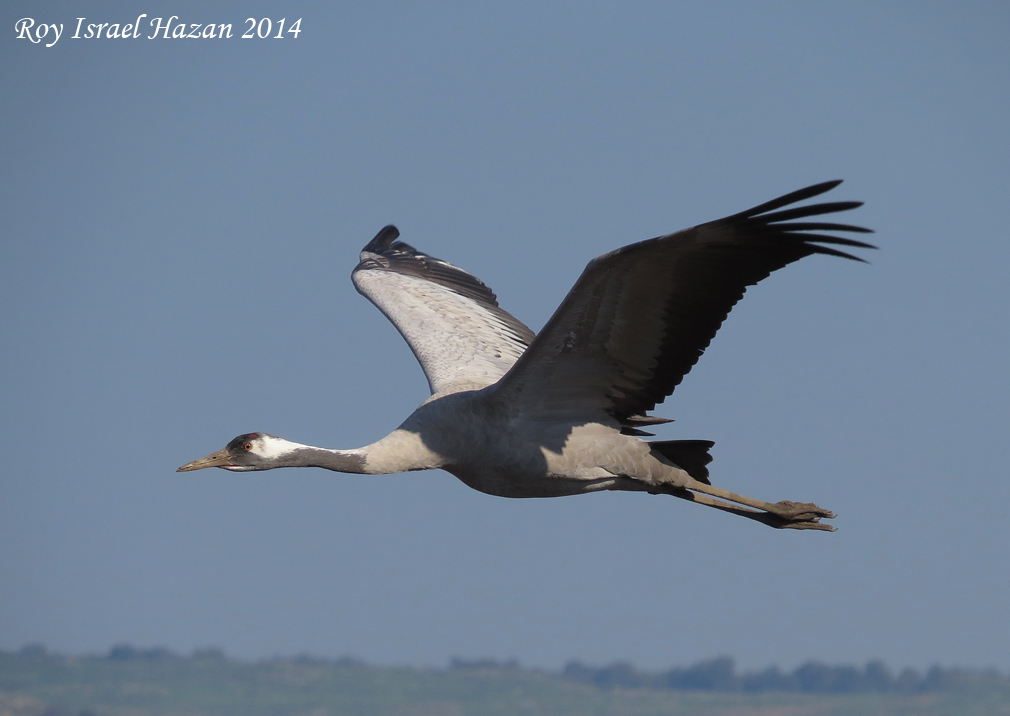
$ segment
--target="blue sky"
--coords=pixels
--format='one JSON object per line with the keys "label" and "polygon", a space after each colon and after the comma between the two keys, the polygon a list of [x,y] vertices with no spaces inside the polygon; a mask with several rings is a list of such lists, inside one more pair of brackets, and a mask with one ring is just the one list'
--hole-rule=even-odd
{"label": "blue sky", "polygon": [[[377,4],[356,8],[319,2],[186,3],[3,3],[0,60],[3,170],[0,221],[0,649],[36,642],[72,653],[103,652],[117,642],[187,651],[214,644],[242,658],[284,654],[352,655],[380,663],[442,665],[452,656],[500,658],[556,669],[570,659],[660,668],[729,653],[744,667],[884,659],[894,667],[940,664],[1010,668],[1007,469],[1010,226],[1010,10],[998,3],[681,3]],[[845,218],[877,230],[870,266],[817,256],[790,267],[748,292],[698,366],[657,413],[677,420],[660,437],[715,439],[714,484],[759,498],[814,501],[837,512],[837,534],[783,532],[675,500],[629,493],[515,502],[475,493],[443,472],[365,478],[310,470],[174,473],[176,467],[255,429],[323,447],[355,447],[382,437],[427,396],[423,375],[395,330],[349,284],[359,249],[386,223],[397,223],[404,240],[471,271],[495,289],[504,308],[539,330],[590,258],[619,246],[730,214],[803,186],[834,178],[847,179],[830,197],[867,203]],[[71,39],[77,20],[126,24],[139,14],[234,25],[232,40]],[[240,40],[248,16],[302,21],[298,38]],[[23,17],[66,26],[53,47],[16,38]]]}

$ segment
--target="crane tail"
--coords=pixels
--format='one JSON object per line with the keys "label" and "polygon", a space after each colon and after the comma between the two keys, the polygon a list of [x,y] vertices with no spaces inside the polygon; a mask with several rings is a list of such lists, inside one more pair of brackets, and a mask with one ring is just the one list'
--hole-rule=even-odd
{"label": "crane tail", "polygon": [[685,471],[694,479],[705,484],[710,484],[708,465],[713,459],[708,451],[714,446],[714,441],[700,440],[669,440],[667,441],[652,441],[648,443],[653,452],[657,453]]}

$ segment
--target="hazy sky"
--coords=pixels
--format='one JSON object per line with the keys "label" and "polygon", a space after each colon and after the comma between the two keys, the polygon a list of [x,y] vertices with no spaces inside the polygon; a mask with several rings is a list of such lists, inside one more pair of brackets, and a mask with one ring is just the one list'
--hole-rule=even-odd
{"label": "hazy sky", "polygon": [[[442,665],[452,656],[500,658],[556,669],[570,659],[661,668],[728,653],[745,668],[881,658],[896,667],[942,663],[1010,669],[1010,483],[1006,463],[1010,409],[1010,236],[1010,7],[1002,3],[520,3],[358,4],[287,2],[149,2],[5,2],[0,8],[2,186],[0,207],[0,649],[38,642],[67,653],[104,652],[115,642],[188,651],[215,644],[242,658],[305,652],[388,663]],[[372,478],[301,469],[237,475],[216,469],[176,475],[175,468],[255,429],[327,447],[355,447],[381,438],[427,396],[423,375],[400,336],[348,281],[359,250],[384,223],[397,223],[406,241],[475,273],[496,290],[503,307],[540,329],[589,259],[619,246],[733,213],[800,187],[837,177],[847,180],[830,198],[867,202],[844,219],[876,229],[869,265],[816,256],[786,269],[747,294],[700,363],[657,414],[677,419],[659,437],[714,439],[714,484],[762,499],[813,501],[837,512],[837,534],[781,531],[674,499],[629,493],[515,502],[476,493],[441,471]],[[189,23],[233,23],[232,39],[149,39],[149,19],[174,15]],[[130,24],[143,12],[141,38],[72,39],[77,22]],[[65,26],[53,47],[17,37],[16,22],[23,18]],[[249,18],[271,18],[271,39],[241,39]],[[301,33],[273,39],[281,18]]]}

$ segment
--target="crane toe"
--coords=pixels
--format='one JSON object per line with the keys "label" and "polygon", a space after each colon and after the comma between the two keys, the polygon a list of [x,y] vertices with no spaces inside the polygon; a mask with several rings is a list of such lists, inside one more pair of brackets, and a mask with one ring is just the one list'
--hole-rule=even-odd
{"label": "crane toe", "polygon": [[804,503],[789,501],[780,501],[769,506],[766,523],[773,527],[780,529],[811,529],[825,531],[837,531],[834,527],[820,522],[821,518],[830,519],[836,516],[833,512],[820,507],[812,503]]}
{"label": "crane toe", "polygon": [[773,505],[773,509],[769,511],[778,516],[791,521],[811,521],[820,518],[830,519],[836,517],[834,513],[818,506],[812,503],[804,503],[789,501],[779,501]]}

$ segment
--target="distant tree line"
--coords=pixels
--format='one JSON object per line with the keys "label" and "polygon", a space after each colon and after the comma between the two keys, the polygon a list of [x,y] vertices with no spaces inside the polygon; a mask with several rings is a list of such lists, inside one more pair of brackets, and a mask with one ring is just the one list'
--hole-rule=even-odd
{"label": "distant tree line", "polygon": [[[874,693],[919,693],[984,688],[1010,688],[1010,678],[993,669],[979,670],[933,666],[924,673],[910,668],[895,674],[881,661],[870,661],[864,666],[836,666],[810,661],[787,673],[773,665],[761,671],[737,673],[734,660],[725,656],[661,672],[640,671],[626,661],[596,668],[573,660],[557,675],[567,680],[593,685],[602,690],[625,689],[656,689],[754,693],[777,691],[829,694]],[[141,648],[121,644],[113,646],[104,656],[83,657],[113,661],[170,661],[225,662],[229,660],[222,649],[215,647],[196,649],[188,658],[163,647]],[[490,659],[467,660],[454,657],[447,666],[450,671],[523,671],[517,660],[501,661]],[[366,663],[350,657],[331,659],[305,655],[274,657],[265,661],[304,665],[343,667],[364,667]],[[17,657],[33,660],[64,659],[68,657],[48,652],[43,645],[31,644],[17,651]]]}
{"label": "distant tree line", "polygon": [[637,688],[755,693],[773,691],[842,694],[871,692],[882,693],[920,693],[986,686],[1010,688],[1010,679],[995,670],[972,670],[934,666],[924,673],[914,669],[905,669],[896,675],[882,661],[870,661],[862,668],[855,666],[833,666],[813,661],[806,662],[791,672],[783,672],[776,665],[757,672],[737,673],[733,659],[728,656],[696,663],[688,668],[675,668],[659,673],[639,671],[630,664],[621,662],[602,667],[591,667],[576,661],[570,662],[561,673],[566,679],[591,684],[605,690],[620,688]]}

